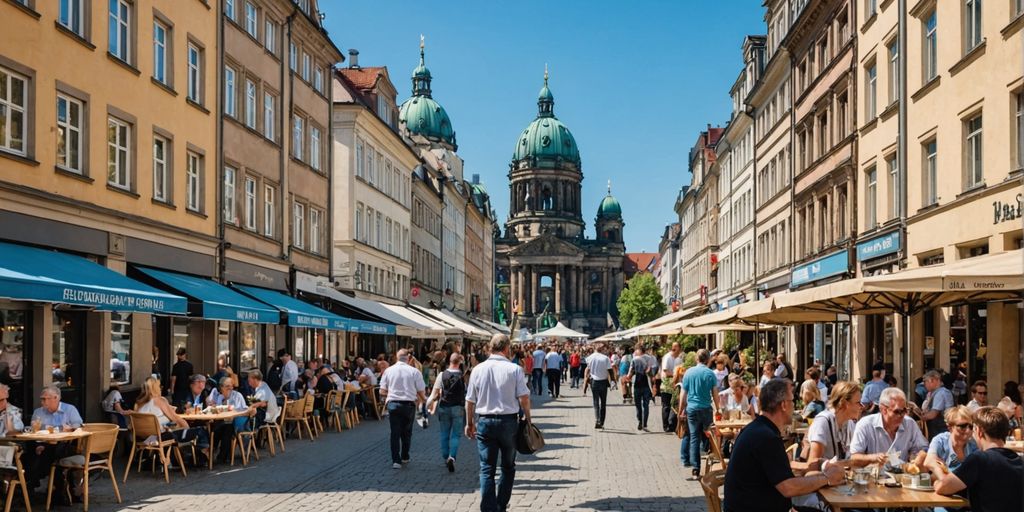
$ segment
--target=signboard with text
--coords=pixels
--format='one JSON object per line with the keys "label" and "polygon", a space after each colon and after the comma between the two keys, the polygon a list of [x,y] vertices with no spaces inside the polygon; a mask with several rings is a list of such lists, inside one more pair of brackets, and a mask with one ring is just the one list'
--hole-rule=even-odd
{"label": "signboard with text", "polygon": [[791,273],[791,287],[796,287],[808,283],[847,272],[849,268],[848,253],[846,250],[841,250],[829,255],[799,266],[793,269]]}

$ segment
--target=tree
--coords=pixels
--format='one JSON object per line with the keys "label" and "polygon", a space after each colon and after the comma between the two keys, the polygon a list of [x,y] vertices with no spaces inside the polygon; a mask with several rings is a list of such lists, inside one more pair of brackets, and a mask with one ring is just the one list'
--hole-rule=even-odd
{"label": "tree", "polygon": [[665,314],[667,307],[662,297],[659,289],[652,274],[644,272],[636,275],[628,282],[626,287],[621,293],[617,301],[619,316],[622,327],[627,329],[651,321]]}

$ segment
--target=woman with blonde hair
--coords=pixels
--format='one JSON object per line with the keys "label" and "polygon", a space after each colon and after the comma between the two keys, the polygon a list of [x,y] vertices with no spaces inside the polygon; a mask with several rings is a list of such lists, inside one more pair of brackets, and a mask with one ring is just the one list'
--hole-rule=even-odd
{"label": "woman with blonde hair", "polygon": [[973,438],[974,425],[971,413],[967,407],[961,405],[947,409],[943,417],[947,427],[947,431],[938,434],[931,440],[925,461],[924,466],[930,469],[939,468],[943,465],[951,471],[955,470],[971,454],[979,450],[977,444]]}
{"label": "woman with blonde hair", "polygon": [[[166,440],[175,439],[179,442],[184,442],[196,439],[198,447],[202,449],[205,456],[209,445],[206,430],[200,427],[190,428],[187,422],[180,417],[166,399],[161,394],[160,381],[152,376],[145,380],[136,402],[135,414],[150,414],[155,416],[162,430],[161,439]],[[176,427],[173,431],[170,427]]]}
{"label": "woman with blonde hair", "polygon": [[819,389],[815,380],[807,379],[802,384],[800,388],[800,393],[801,399],[804,404],[804,408],[799,414],[806,420],[813,419],[820,413],[825,410],[825,405],[821,398]]}

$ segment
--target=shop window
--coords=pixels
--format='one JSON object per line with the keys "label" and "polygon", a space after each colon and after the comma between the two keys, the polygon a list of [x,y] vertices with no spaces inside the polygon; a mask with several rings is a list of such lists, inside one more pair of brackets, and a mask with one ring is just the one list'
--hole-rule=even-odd
{"label": "shop window", "polygon": [[239,371],[245,372],[251,369],[259,368],[262,357],[262,327],[260,324],[248,323],[240,323],[241,332],[240,347],[239,353],[240,357]]}
{"label": "shop window", "polygon": [[84,394],[84,351],[86,340],[85,334],[87,313],[80,311],[54,311],[52,315],[52,345],[51,380],[52,384],[60,388],[62,401],[74,405],[81,411],[83,406]]}
{"label": "shop window", "polygon": [[292,334],[294,342],[292,351],[293,358],[300,367],[304,365],[307,357],[306,342],[306,334],[308,329],[304,328],[292,328]]}
{"label": "shop window", "polygon": [[959,247],[960,255],[960,259],[966,259],[988,254],[989,250],[988,243],[986,243],[979,245],[968,247]]}
{"label": "shop window", "polygon": [[11,387],[9,396],[10,402],[24,411],[27,404],[32,404],[31,396],[27,398],[23,384],[25,376],[25,356],[26,342],[30,340],[29,327],[31,323],[31,312],[22,310],[0,310],[0,350],[0,382]]}
{"label": "shop window", "polygon": [[218,371],[221,367],[232,364],[231,356],[230,333],[230,322],[224,321],[218,321],[217,348],[217,363]]}
{"label": "shop window", "polygon": [[113,312],[111,316],[111,339],[110,372],[111,382],[121,385],[129,384],[131,380],[131,373],[132,315]]}

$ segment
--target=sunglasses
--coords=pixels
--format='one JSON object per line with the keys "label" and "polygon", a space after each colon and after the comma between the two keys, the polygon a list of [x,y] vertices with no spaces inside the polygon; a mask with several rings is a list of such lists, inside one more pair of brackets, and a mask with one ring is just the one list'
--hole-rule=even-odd
{"label": "sunglasses", "polygon": [[987,397],[987,391],[975,391],[975,394],[978,395],[986,395]]}
{"label": "sunglasses", "polygon": [[905,415],[908,413],[908,409],[904,408],[900,409],[889,409],[892,414],[899,415]]}
{"label": "sunglasses", "polygon": [[969,430],[973,429],[973,424],[969,423],[962,423],[964,424],[959,424],[955,425],[956,428],[960,430]]}

